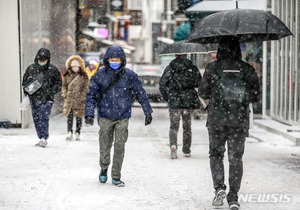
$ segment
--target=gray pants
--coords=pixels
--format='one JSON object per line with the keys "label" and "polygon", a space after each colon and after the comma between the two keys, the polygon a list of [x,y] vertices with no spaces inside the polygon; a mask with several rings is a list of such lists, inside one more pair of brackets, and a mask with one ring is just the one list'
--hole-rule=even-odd
{"label": "gray pants", "polygon": [[184,154],[188,154],[192,151],[190,150],[191,144],[192,137],[191,139],[192,132],[191,129],[191,116],[193,112],[193,110],[185,109],[169,109],[170,124],[170,128],[169,135],[170,146],[175,145],[177,149],[177,136],[179,128],[180,118],[182,116],[183,136],[183,145],[182,150]]}
{"label": "gray pants", "polygon": [[114,146],[113,163],[112,167],[111,176],[114,179],[121,179],[121,172],[125,151],[125,144],[128,138],[128,127],[129,119],[113,120],[102,118],[101,117],[99,121],[100,123],[99,139],[100,151],[100,158],[99,162],[102,169],[107,169],[110,164],[110,152],[114,141]]}

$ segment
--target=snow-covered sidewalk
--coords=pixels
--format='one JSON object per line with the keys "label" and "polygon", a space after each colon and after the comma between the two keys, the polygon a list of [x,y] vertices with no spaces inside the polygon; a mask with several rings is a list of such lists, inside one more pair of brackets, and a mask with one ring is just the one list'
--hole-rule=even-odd
{"label": "snow-covered sidewalk", "polygon": [[[62,209],[161,209],[212,209],[211,202],[214,197],[208,157],[208,138],[204,120],[192,120],[193,133],[192,158],[185,158],[181,152],[182,133],[180,128],[178,160],[171,160],[168,142],[169,119],[167,109],[155,109],[151,126],[144,126],[144,117],[140,108],[136,106],[133,110],[133,117],[130,121],[128,141],[126,145],[126,152],[122,172],[122,179],[127,185],[123,188],[118,188],[111,184],[111,179],[105,184],[99,183],[98,178],[99,171],[98,158],[99,154],[98,137],[98,125],[88,127],[84,125],[82,132],[82,141],[65,141],[66,118],[61,116],[52,117],[50,123],[50,137],[48,146],[46,149],[33,146],[38,140],[33,127],[26,129],[0,129],[0,209],[10,210],[15,209],[53,209],[57,210]],[[254,139],[249,138],[246,145],[244,160],[244,174],[240,194],[243,199],[241,203],[242,209],[264,210],[268,209],[293,210],[299,209],[300,203],[300,169],[299,165],[300,148],[291,145],[288,140],[278,137],[277,144],[272,144],[272,141],[260,142]],[[266,139],[275,137],[255,127],[253,131],[257,134],[262,133]],[[262,195],[268,195],[279,199],[270,199],[263,202],[257,199]],[[228,209],[228,205],[226,204],[220,209]],[[226,161],[226,176],[228,173],[228,165]]]}

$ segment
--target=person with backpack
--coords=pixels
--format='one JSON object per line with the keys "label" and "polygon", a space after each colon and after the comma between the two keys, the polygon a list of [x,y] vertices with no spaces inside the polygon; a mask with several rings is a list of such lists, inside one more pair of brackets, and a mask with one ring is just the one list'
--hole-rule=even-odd
{"label": "person with backpack", "polygon": [[125,144],[128,138],[128,128],[129,118],[131,117],[132,97],[132,92],[134,93],[137,100],[141,105],[145,115],[145,125],[149,125],[152,121],[152,109],[149,102],[148,97],[136,73],[129,69],[125,68],[126,62],[126,57],[122,48],[118,46],[110,46],[107,50],[103,59],[104,67],[98,70],[93,77],[87,94],[85,108],[85,120],[86,124],[93,125],[94,119],[94,111],[97,106],[98,108],[98,115],[100,127],[99,135],[100,155],[99,161],[101,169],[99,176],[99,181],[102,183],[107,183],[107,178],[108,168],[110,164],[110,155],[112,146],[114,142],[114,149],[112,169],[111,171],[112,183],[120,188],[126,185],[121,179],[121,170],[125,153]]}
{"label": "person with backpack", "polygon": [[67,70],[63,78],[62,89],[62,93],[64,100],[63,109],[63,113],[67,118],[67,128],[68,132],[66,140],[73,140],[73,119],[75,116],[76,120],[75,140],[80,141],[80,135],[82,124],[82,118],[85,112],[85,107],[86,95],[88,91],[90,81],[84,69],[85,68],[84,61],[81,57],[77,55],[73,55],[67,59],[66,64],[66,68]]}
{"label": "person with backpack", "polygon": [[42,147],[46,147],[48,143],[47,140],[49,136],[49,117],[51,113],[52,108],[54,99],[54,95],[61,90],[62,82],[60,73],[56,66],[50,64],[50,51],[45,48],[40,48],[35,56],[34,63],[27,68],[23,78],[22,84],[25,96],[29,96],[30,103],[32,108],[32,115],[35,127],[39,140],[36,146]]}
{"label": "person with backpack", "polygon": [[198,88],[200,84],[202,78],[200,73],[197,67],[188,59],[186,54],[181,55],[175,55],[176,58],[166,67],[162,76],[159,83],[159,88],[163,99],[168,102],[170,122],[169,138],[171,154],[171,159],[178,159],[177,152],[177,136],[179,128],[180,118],[182,116],[183,136],[183,142],[182,151],[185,157],[191,157],[191,144],[192,140],[191,119],[194,110],[200,108],[200,102],[196,88]]}
{"label": "person with backpack", "polygon": [[[241,184],[243,172],[243,163],[242,159],[244,152],[245,141],[248,136],[249,124],[249,103],[254,103],[260,101],[260,86],[258,76],[254,68],[247,63],[241,60],[241,54],[240,43],[236,37],[227,36],[220,39],[217,54],[217,60],[207,65],[200,85],[199,92],[201,99],[209,99],[208,112],[207,127],[209,135],[209,154],[211,171],[215,192],[215,196],[212,202],[212,206],[219,206],[223,205],[223,199],[227,196],[227,201],[231,210],[236,210],[240,208],[238,201],[238,194]],[[224,183],[224,166],[223,161],[226,143],[227,143],[229,167],[229,191],[226,195],[226,186]]]}

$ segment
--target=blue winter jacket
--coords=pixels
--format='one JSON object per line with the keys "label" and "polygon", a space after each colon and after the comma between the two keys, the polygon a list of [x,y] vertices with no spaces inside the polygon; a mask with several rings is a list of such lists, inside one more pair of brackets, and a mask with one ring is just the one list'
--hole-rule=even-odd
{"label": "blue winter jacket", "polygon": [[[85,110],[85,116],[94,116],[94,109],[98,106],[98,118],[105,118],[109,119],[114,120],[122,119],[131,117],[132,97],[132,93],[133,91],[138,101],[141,105],[143,109],[145,115],[150,114],[153,112],[149,102],[148,97],[139,79],[137,74],[131,70],[126,68],[125,72],[122,76],[120,80],[106,93],[100,103],[97,105],[97,100],[99,96],[105,89],[114,79],[117,74],[125,68],[126,62],[126,57],[124,52],[122,48],[118,46],[110,46],[107,50],[103,60],[105,67],[98,70],[95,74],[92,79],[86,99]],[[122,59],[121,67],[116,70],[112,69],[109,65],[108,59],[112,57],[121,57]]]}

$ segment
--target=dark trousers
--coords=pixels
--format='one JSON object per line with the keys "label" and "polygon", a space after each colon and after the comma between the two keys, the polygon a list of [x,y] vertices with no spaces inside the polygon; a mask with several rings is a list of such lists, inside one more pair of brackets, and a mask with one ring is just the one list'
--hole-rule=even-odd
{"label": "dark trousers", "polygon": [[177,136],[179,128],[180,121],[180,117],[182,116],[183,136],[183,145],[182,150],[184,154],[188,154],[192,151],[190,150],[191,146],[192,137],[191,122],[191,116],[193,112],[193,110],[185,109],[169,109],[170,125],[169,136],[170,146],[175,145],[177,149]]}
{"label": "dark trousers", "polygon": [[47,102],[45,103],[40,104],[36,105],[32,104],[32,115],[36,131],[39,138],[42,139],[40,138],[48,139],[49,135],[49,116],[50,116],[53,103],[54,102]]}
{"label": "dark trousers", "polygon": [[[68,132],[72,132],[73,134],[73,111],[72,108],[67,118]],[[82,118],[80,117],[76,117],[76,130],[75,132],[80,134],[81,129],[82,125]]]}
{"label": "dark trousers", "polygon": [[238,192],[240,188],[243,172],[243,163],[242,159],[244,152],[244,147],[246,136],[245,131],[241,128],[224,127],[216,127],[213,129],[209,129],[209,143],[210,165],[212,176],[214,186],[215,190],[222,189],[226,189],[226,185],[224,183],[224,163],[223,165],[224,152],[226,151],[225,146],[227,141],[228,156],[229,164],[229,192],[227,196],[227,201],[230,202],[234,201],[238,201]]}

